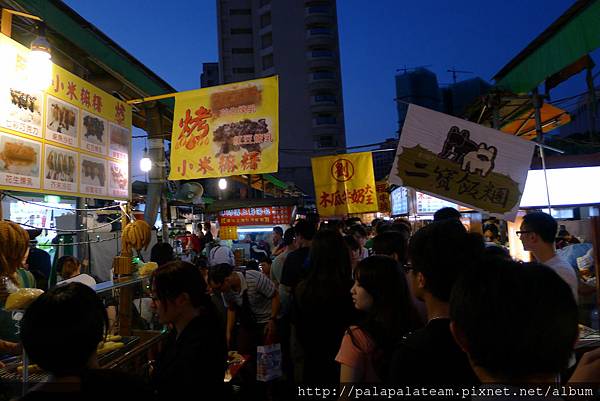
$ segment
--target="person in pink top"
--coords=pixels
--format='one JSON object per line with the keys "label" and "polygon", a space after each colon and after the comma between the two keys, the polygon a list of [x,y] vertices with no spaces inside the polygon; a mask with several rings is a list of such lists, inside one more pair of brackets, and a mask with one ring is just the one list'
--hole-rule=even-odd
{"label": "person in pink top", "polygon": [[394,346],[404,335],[413,330],[423,325],[420,319],[411,299],[406,279],[398,262],[387,256],[377,255],[366,258],[359,262],[354,273],[355,283],[351,290],[352,297],[355,308],[366,313],[362,323],[356,326],[351,326],[344,335],[336,360],[341,364],[340,383],[364,383],[379,382],[386,378],[389,360]]}

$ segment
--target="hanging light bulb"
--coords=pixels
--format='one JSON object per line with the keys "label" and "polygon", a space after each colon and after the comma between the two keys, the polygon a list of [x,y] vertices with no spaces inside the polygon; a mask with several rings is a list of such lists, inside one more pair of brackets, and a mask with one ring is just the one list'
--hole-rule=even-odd
{"label": "hanging light bulb", "polygon": [[218,186],[220,190],[225,190],[227,187],[227,180],[223,178],[220,178],[218,182]]}
{"label": "hanging light bulb", "polygon": [[150,171],[152,167],[152,162],[150,158],[148,157],[147,148],[145,148],[144,151],[144,156],[140,161],[140,170],[145,173]]}
{"label": "hanging light bulb", "polygon": [[27,84],[31,89],[40,90],[44,90],[48,88],[52,81],[51,47],[45,35],[45,25],[41,22],[38,26],[38,34],[37,38],[33,40],[30,47],[31,49],[27,66],[28,74]]}

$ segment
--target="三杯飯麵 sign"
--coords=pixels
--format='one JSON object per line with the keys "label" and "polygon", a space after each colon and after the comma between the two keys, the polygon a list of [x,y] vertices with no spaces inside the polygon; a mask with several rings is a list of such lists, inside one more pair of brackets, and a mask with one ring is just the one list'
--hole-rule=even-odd
{"label": "\u4e09\u676f\u98ef\u9eb5 sign", "polygon": [[370,152],[357,153],[311,158],[315,189],[315,193],[319,215],[324,216],[339,216],[353,213],[378,212],[378,204],[374,176],[372,157]]}
{"label": "\u4e09\u676f\u98ef\u9eb5 sign", "polygon": [[170,180],[178,180],[276,172],[278,168],[278,77],[271,77],[179,93],[175,97],[175,106],[172,135]]}
{"label": "\u4e09\u676f\u98ef\u9eb5 sign", "polygon": [[534,150],[535,143],[489,128],[464,120],[411,104],[403,127],[393,167],[390,176],[390,183],[402,186],[408,186],[429,194],[469,207],[485,211],[495,216],[513,221],[516,215]]}

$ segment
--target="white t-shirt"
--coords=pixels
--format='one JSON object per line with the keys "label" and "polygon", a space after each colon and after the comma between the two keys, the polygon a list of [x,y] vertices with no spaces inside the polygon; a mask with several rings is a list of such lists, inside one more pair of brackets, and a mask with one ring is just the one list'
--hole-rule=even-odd
{"label": "white t-shirt", "polygon": [[578,300],[578,279],[574,269],[568,262],[565,258],[557,254],[555,256],[543,263],[554,270],[571,288],[576,301]]}
{"label": "white t-shirt", "polygon": [[78,275],[66,280],[63,280],[57,283],[57,286],[67,284],[73,282],[78,282],[88,286],[89,287],[93,289],[95,289],[96,283],[95,279],[89,275],[85,274],[80,274]]}
{"label": "white t-shirt", "polygon": [[210,249],[208,257],[209,266],[215,266],[224,263],[232,265],[230,266],[235,266],[235,258],[233,253],[229,247],[221,245],[218,245]]}

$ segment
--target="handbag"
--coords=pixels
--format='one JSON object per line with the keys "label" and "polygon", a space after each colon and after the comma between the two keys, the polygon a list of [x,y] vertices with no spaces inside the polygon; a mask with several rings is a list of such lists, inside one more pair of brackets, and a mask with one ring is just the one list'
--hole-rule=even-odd
{"label": "handbag", "polygon": [[266,382],[282,377],[282,359],[281,346],[278,342],[277,344],[266,345],[257,347],[257,368],[256,379],[257,381]]}

